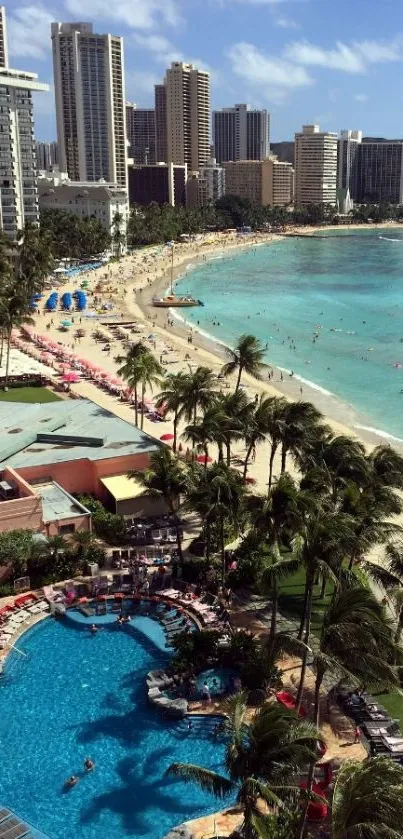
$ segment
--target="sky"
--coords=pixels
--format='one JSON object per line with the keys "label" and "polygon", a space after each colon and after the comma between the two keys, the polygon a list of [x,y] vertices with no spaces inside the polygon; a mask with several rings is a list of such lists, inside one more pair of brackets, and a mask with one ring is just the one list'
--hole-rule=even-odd
{"label": "sky", "polygon": [[402,80],[403,76],[403,0],[44,0],[35,4],[27,0],[6,0],[10,67],[37,72],[40,80],[51,85],[50,93],[35,94],[36,135],[38,140],[56,139],[50,28],[51,21],[91,21],[96,32],[120,35],[124,37],[126,98],[140,106],[153,107],[153,85],[162,81],[165,70],[174,59],[190,62],[211,72],[212,108],[218,108],[244,102],[258,108],[267,108],[271,114],[271,139],[275,141],[292,139],[303,123],[319,123],[323,129],[337,131],[347,128],[363,129],[365,135],[403,138]]}

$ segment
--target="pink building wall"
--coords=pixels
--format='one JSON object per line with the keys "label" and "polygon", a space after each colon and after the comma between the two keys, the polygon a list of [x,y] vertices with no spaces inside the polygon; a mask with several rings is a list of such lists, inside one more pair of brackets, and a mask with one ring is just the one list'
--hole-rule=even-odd
{"label": "pink building wall", "polygon": [[74,494],[93,494],[97,496],[104,496],[104,489],[100,482],[101,478],[124,474],[131,470],[141,471],[147,468],[149,461],[149,456],[146,452],[138,455],[117,456],[110,458],[94,461],[84,459],[61,463],[19,468],[19,473],[27,482],[34,482],[39,479],[50,478],[58,483],[68,492]]}
{"label": "pink building wall", "polygon": [[16,499],[6,500],[0,502],[0,532],[9,531],[16,529],[29,529],[37,532],[43,530],[43,512],[41,499],[22,477],[11,468],[8,467],[1,470],[1,480],[12,481],[18,485],[20,497]]}

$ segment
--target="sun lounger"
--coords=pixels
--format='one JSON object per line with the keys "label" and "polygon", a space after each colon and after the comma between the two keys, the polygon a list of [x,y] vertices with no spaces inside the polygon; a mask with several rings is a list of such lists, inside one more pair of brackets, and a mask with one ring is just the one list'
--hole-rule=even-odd
{"label": "sun lounger", "polygon": [[[27,825],[21,822],[20,822],[3,833],[1,830],[1,824],[0,827],[0,835],[1,839],[22,839],[29,834],[29,829]],[[7,824],[7,821],[3,823],[3,824]]]}
{"label": "sun lounger", "polygon": [[81,605],[78,607],[81,614],[87,617],[91,617],[95,615],[95,610],[92,606]]}
{"label": "sun lounger", "polygon": [[10,810],[6,808],[2,808],[1,810],[0,808],[0,824],[7,816],[11,815],[11,811]]}

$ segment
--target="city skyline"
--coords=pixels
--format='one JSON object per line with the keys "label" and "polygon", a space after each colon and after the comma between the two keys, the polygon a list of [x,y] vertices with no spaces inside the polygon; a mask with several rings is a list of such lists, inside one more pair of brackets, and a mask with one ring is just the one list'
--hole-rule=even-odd
{"label": "city skyline", "polygon": [[[95,31],[108,32],[124,37],[126,74],[126,98],[142,107],[153,107],[154,84],[160,82],[172,60],[185,60],[211,72],[212,109],[230,106],[234,102],[249,102],[253,108],[267,108],[272,114],[272,141],[290,139],[302,123],[318,122],[330,132],[352,126],[362,128],[364,135],[396,138],[403,134],[393,95],[403,59],[403,19],[398,0],[357,0],[353,3],[343,0],[336,4],[314,0],[211,0],[208,5],[192,0],[185,5],[181,0],[141,0],[133,6],[122,0],[106,5],[103,0],[57,0],[53,3],[48,0],[37,8],[22,0],[7,7],[10,66],[23,66],[52,84],[50,24],[55,20],[92,22]],[[54,97],[52,92],[35,96],[36,135],[42,141],[56,138]]]}

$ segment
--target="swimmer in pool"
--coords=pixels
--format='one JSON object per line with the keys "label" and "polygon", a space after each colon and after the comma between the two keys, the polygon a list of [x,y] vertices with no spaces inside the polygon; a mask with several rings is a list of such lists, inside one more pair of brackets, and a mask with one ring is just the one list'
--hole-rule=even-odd
{"label": "swimmer in pool", "polygon": [[87,757],[84,762],[84,769],[88,772],[93,770],[95,766],[94,762],[92,761],[90,757]]}
{"label": "swimmer in pool", "polygon": [[77,779],[73,774],[65,783],[65,787],[67,788],[71,788],[77,784]]}

